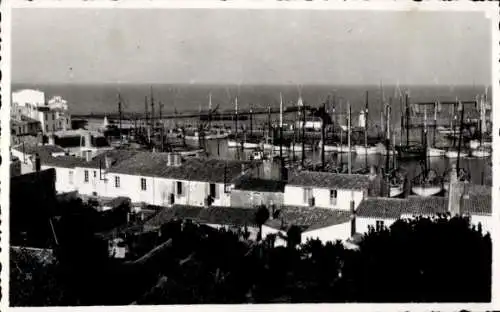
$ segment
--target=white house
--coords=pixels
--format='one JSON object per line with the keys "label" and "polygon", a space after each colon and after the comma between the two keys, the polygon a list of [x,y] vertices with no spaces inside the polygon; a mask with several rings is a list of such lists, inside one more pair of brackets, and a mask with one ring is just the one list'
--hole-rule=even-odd
{"label": "white house", "polygon": [[25,89],[12,93],[12,102],[11,115],[13,119],[20,120],[23,116],[40,122],[41,130],[46,133],[69,129],[71,128],[71,118],[68,109],[67,102],[60,97],[54,97],[48,103],[45,98],[45,95],[42,91]]}
{"label": "white house", "polygon": [[94,158],[84,158],[72,156],[44,157],[41,161],[41,165],[42,169],[54,168],[56,172],[56,192],[63,193],[75,191],[82,195],[107,197],[107,182],[104,177],[105,177],[106,168],[122,160],[133,156],[137,152],[122,150],[113,150],[102,154]]}
{"label": "white house", "polygon": [[128,196],[136,203],[143,203],[160,206],[178,204],[196,206],[230,206],[230,193],[235,179],[251,169],[250,162],[230,161],[212,159],[206,160],[193,158],[182,162],[179,154],[170,153],[140,153],[107,170],[105,177],[107,181],[106,195],[110,197]]}
{"label": "white house", "polygon": [[368,190],[371,183],[369,175],[358,175],[338,174],[325,172],[305,171],[292,171],[289,175],[287,185],[285,186],[284,203],[285,206],[306,206],[351,211],[351,201],[354,201],[354,210],[360,204],[362,200],[368,196]]}
{"label": "white house", "polygon": [[[343,210],[319,208],[315,207],[285,206],[275,213],[272,219],[268,220],[263,227],[263,238],[270,234],[276,234],[285,238],[287,230],[293,225],[300,227],[302,231],[301,238],[301,242],[304,243],[310,239],[318,239],[324,242],[330,241],[334,242],[338,240],[345,241],[351,237],[351,212]],[[275,245],[285,245],[287,240],[278,238]]]}

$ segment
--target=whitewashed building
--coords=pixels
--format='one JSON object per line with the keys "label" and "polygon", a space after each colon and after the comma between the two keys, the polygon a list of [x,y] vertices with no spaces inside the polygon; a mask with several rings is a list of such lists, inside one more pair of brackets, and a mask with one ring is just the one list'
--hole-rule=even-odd
{"label": "whitewashed building", "polygon": [[21,121],[23,116],[40,123],[40,127],[43,133],[48,133],[63,130],[71,129],[71,117],[68,111],[67,102],[60,97],[54,97],[47,103],[44,92],[37,90],[24,89],[12,93],[12,100],[11,115],[12,119]]}
{"label": "whitewashed building", "polygon": [[371,182],[369,175],[359,175],[337,174],[325,172],[305,171],[292,171],[289,176],[285,187],[284,202],[284,206],[303,206],[316,207],[349,211],[352,209],[350,201],[354,201],[354,209],[360,204],[362,200],[368,196],[368,192]]}
{"label": "whitewashed building", "polygon": [[196,206],[230,206],[230,194],[236,178],[251,170],[250,162],[230,161],[212,159],[204,160],[195,158],[182,161],[180,155],[171,153],[140,153],[122,162],[116,166],[111,167],[106,174],[107,185],[106,193],[108,197],[129,196],[133,202],[161,206],[178,204]]}

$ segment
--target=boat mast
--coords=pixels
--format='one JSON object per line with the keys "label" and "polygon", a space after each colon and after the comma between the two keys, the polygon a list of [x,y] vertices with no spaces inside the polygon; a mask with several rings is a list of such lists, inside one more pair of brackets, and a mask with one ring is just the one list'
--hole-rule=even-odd
{"label": "boat mast", "polygon": [[154,117],[155,119],[154,112],[154,106],[153,89],[151,85],[150,90],[151,96],[150,94],[151,102],[151,135],[154,136],[155,134],[155,122]]}
{"label": "boat mast", "polygon": [[145,118],[144,131],[147,133],[145,133],[147,136],[147,141],[150,142],[150,137],[148,127],[149,122],[148,113],[148,100],[147,96],[145,96],[145,100],[144,104],[145,110]]}
{"label": "boat mast", "polygon": [[238,98],[236,95],[235,100],[235,139],[237,139],[238,129]]}
{"label": "boat mast", "polygon": [[366,91],[365,100],[365,107],[364,122],[363,126],[364,130],[364,138],[365,158],[365,166],[367,169],[368,165],[368,154],[367,150],[368,146],[367,141],[367,133],[368,113],[369,102],[368,95],[368,91]]}
{"label": "boat mast", "polygon": [[409,97],[408,92],[405,92],[405,104],[406,124],[405,122],[406,130],[406,144],[408,147],[409,143],[409,136],[410,122],[409,103]]}
{"label": "boat mast", "polygon": [[160,134],[161,138],[161,151],[164,152],[165,145],[164,138],[165,140],[164,133],[164,128],[165,126],[162,119],[162,114],[163,104],[160,100],[159,103],[159,119],[161,127],[160,130],[161,130]]}
{"label": "boat mast", "polygon": [[280,114],[279,121],[280,141],[280,150],[279,148],[280,158],[281,172],[280,176],[282,181],[284,177],[283,175],[284,171],[283,150],[282,144],[283,138],[283,100],[281,92],[280,93]]}
{"label": "boat mast", "polygon": [[302,105],[302,142],[301,140],[302,148],[301,155],[302,163],[302,167],[304,167],[305,159],[305,128],[306,118],[305,107],[306,106]]}
{"label": "boat mast", "polygon": [[119,132],[120,144],[120,148],[122,145],[122,105],[121,96],[119,92],[118,94],[118,104],[119,122]]}
{"label": "boat mast", "polygon": [[455,122],[454,122],[456,118],[455,108],[458,103],[458,99],[456,99],[456,101],[452,106],[452,117],[451,124],[453,136],[453,148],[455,148],[456,144],[456,129]]}
{"label": "boat mast", "polygon": [[434,121],[433,138],[433,147],[437,146],[436,145],[436,140],[437,122],[437,118],[438,108],[439,102],[435,102],[434,105]]}
{"label": "boat mast", "polygon": [[460,127],[458,147],[457,168],[457,179],[459,176],[459,170],[461,146],[462,137],[463,129],[463,125],[464,113],[465,109],[462,103],[460,101],[459,103],[459,109],[461,105],[461,109]]}
{"label": "boat mast", "polygon": [[321,119],[322,120],[321,129],[321,139],[323,143],[321,147],[321,153],[322,169],[324,172],[325,168],[325,149],[324,145],[325,139],[325,129],[326,111],[326,106],[327,105],[323,104],[323,111],[322,113],[323,115]]}
{"label": "boat mast", "polygon": [[386,153],[386,170],[388,170],[389,166],[390,157],[389,156],[391,133],[390,132],[390,119],[391,109],[392,97],[390,97],[389,100],[389,106],[387,106],[386,120],[387,124],[386,129],[386,137],[385,141]]}
{"label": "boat mast", "polygon": [[351,129],[351,107],[349,102],[347,103],[348,107],[348,174],[351,174],[351,135],[350,137]]}

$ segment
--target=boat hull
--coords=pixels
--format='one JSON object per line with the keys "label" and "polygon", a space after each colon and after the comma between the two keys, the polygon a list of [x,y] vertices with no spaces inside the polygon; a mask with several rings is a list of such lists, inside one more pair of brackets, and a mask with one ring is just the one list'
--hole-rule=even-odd
{"label": "boat hull", "polygon": [[361,156],[366,155],[374,155],[379,153],[379,149],[376,147],[369,147],[365,148],[364,146],[356,146],[355,145],[354,150],[356,154]]}
{"label": "boat hull", "polygon": [[[458,158],[458,151],[454,150],[450,150],[445,152],[445,157],[447,158],[454,159]],[[460,157],[465,157],[466,155],[466,153],[462,151],[460,154]]]}
{"label": "boat hull", "polygon": [[231,148],[237,148],[239,144],[237,144],[239,143],[233,140],[228,140],[227,143],[228,147]]}
{"label": "boat hull", "polygon": [[469,147],[472,149],[476,149],[480,147],[480,142],[477,140],[473,140],[469,142]]}
{"label": "boat hull", "polygon": [[478,150],[473,150],[471,153],[472,156],[478,158],[483,158],[490,157],[491,155],[491,153],[489,151],[480,149],[476,149]]}
{"label": "boat hull", "polygon": [[427,152],[427,156],[430,157],[441,157],[445,155],[446,151],[441,149],[433,148],[428,148]]}
{"label": "boat hull", "polygon": [[403,194],[404,190],[404,186],[402,185],[396,185],[394,186],[390,186],[389,195],[391,197],[397,197]]}
{"label": "boat hull", "polygon": [[427,197],[439,194],[442,190],[442,186],[438,185],[430,186],[426,186],[416,185],[411,188],[413,193],[419,196],[426,197]]}

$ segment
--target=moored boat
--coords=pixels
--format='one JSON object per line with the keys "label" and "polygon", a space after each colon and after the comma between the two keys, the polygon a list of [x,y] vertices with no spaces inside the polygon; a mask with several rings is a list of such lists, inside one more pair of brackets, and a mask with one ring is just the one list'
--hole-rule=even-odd
{"label": "moored boat", "polygon": [[379,148],[376,146],[367,146],[367,147],[359,145],[355,145],[353,149],[356,154],[360,156],[366,155],[370,155],[379,154]]}
{"label": "moored boat", "polygon": [[426,172],[423,172],[419,175],[413,179],[411,189],[413,193],[419,196],[426,197],[433,196],[439,194],[443,189],[443,185],[441,177],[435,171],[431,169]]}
{"label": "moored boat", "polygon": [[430,157],[441,157],[445,155],[446,151],[443,149],[434,148],[432,147],[428,147],[427,150],[427,156]]}
{"label": "moored boat", "polygon": [[483,146],[480,147],[471,151],[471,156],[478,158],[483,158],[490,157],[491,155],[491,151],[487,148]]}

